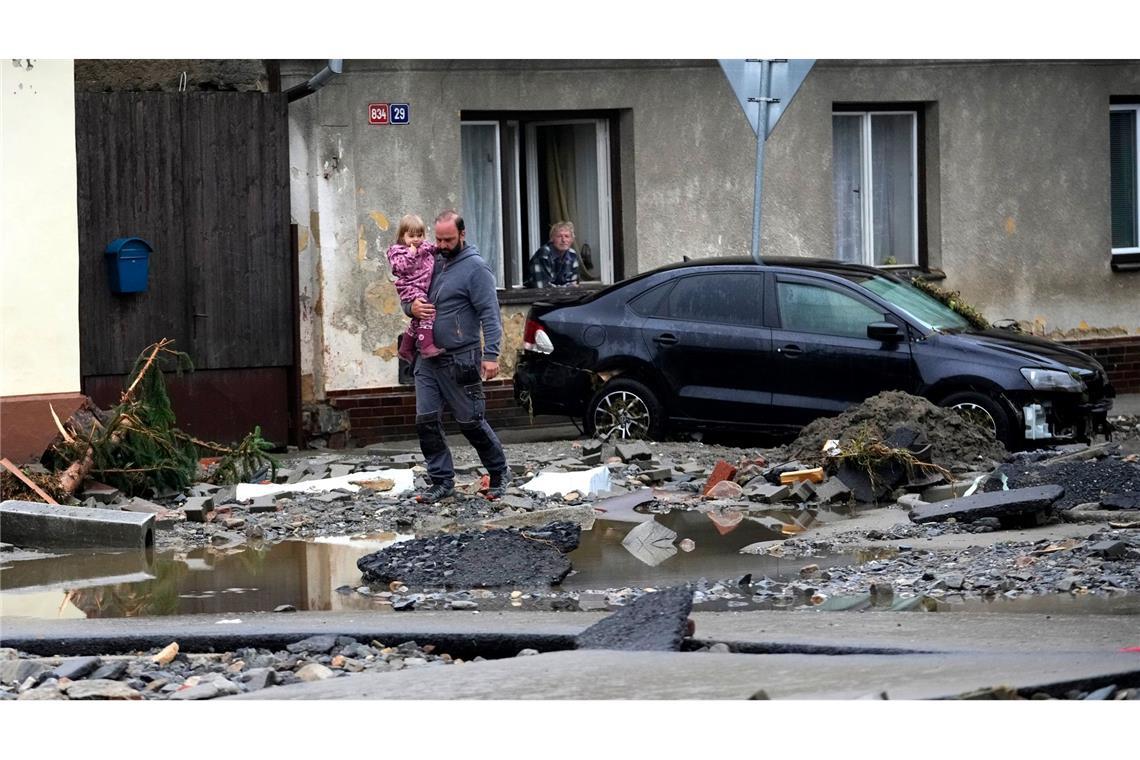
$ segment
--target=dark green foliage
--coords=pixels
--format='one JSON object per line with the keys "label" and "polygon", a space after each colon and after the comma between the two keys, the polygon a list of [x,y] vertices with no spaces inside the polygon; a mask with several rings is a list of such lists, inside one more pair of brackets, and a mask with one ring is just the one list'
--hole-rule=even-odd
{"label": "dark green foliage", "polygon": [[210,478],[210,482],[217,484],[232,484],[242,482],[265,469],[271,479],[276,475],[277,461],[268,453],[274,445],[261,437],[260,426],[256,426],[253,432],[249,433],[233,450],[223,456]]}
{"label": "dark green foliage", "polygon": [[73,431],[73,440],[56,444],[57,457],[67,463],[80,462],[89,454],[93,460],[90,475],[130,495],[181,491],[196,480],[200,457],[207,453],[223,455],[211,479],[214,483],[235,483],[250,477],[263,469],[276,471],[276,462],[266,453],[273,445],[261,438],[259,426],[234,449],[196,439],[175,427],[176,419],[165,384],[164,371],[193,370],[193,365],[187,354],[168,348],[172,341],[164,340],[147,348],[138,358],[128,378],[128,386],[119,403],[107,413],[91,420],[90,429]]}
{"label": "dark green foliage", "polygon": [[958,291],[950,291],[940,288],[925,280],[916,277],[911,279],[911,283],[916,287],[946,305],[964,318],[976,329],[985,330],[990,328],[991,324],[980,311],[963,301]]}

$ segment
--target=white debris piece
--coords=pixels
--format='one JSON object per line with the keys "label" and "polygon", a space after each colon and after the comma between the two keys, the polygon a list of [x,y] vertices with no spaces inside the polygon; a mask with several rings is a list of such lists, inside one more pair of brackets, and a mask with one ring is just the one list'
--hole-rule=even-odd
{"label": "white debris piece", "polygon": [[608,467],[603,465],[589,470],[573,472],[541,472],[529,482],[520,487],[524,490],[537,492],[547,496],[555,494],[567,494],[573,492],[584,494],[604,492],[610,490],[611,485]]}
{"label": "white debris piece", "polygon": [[338,477],[307,481],[290,484],[238,484],[236,492],[236,500],[243,501],[263,496],[289,492],[300,492],[313,493],[341,489],[353,492],[359,491],[361,487],[353,484],[357,482],[387,479],[396,483],[386,494],[395,495],[410,491],[414,488],[414,473],[408,469],[387,469],[372,471],[358,472]]}

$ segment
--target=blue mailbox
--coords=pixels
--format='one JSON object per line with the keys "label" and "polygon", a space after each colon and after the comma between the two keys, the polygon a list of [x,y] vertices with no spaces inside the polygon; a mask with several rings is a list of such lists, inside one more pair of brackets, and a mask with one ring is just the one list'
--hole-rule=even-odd
{"label": "blue mailbox", "polygon": [[105,250],[105,257],[111,291],[117,294],[143,292],[147,291],[149,257],[154,248],[139,237],[121,237],[108,244]]}

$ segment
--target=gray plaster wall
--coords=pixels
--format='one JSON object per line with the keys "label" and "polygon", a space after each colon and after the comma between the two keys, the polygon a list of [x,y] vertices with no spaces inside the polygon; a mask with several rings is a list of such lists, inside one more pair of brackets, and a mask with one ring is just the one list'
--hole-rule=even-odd
{"label": "gray plaster wall", "polygon": [[834,248],[830,112],[834,102],[923,102],[927,109],[926,147],[930,265],[948,275],[942,286],[959,292],[992,320],[1008,318],[1032,324],[1037,332],[1050,335],[1140,334],[1140,273],[1111,271],[1108,120],[1110,96],[1140,95],[1140,62],[890,61],[819,61],[772,137],[766,169],[764,249],[769,253],[830,255]]}
{"label": "gray plaster wall", "polygon": [[[320,398],[328,391],[389,386],[396,383],[395,337],[405,326],[383,256],[402,213],[417,212],[429,223],[439,209],[461,206],[460,112],[471,111],[612,109],[619,112],[622,239],[626,275],[689,257],[748,254],[751,234],[755,139],[716,61],[349,61],[327,87],[290,106],[294,220],[302,227],[302,335],[306,396]],[[1140,273],[1113,273],[1110,268],[1108,169],[1108,97],[1140,94],[1140,62],[890,61],[818,61],[767,144],[762,250],[769,255],[834,256],[831,111],[836,102],[924,103],[928,264],[947,273],[943,286],[959,291],[991,319],[1010,318],[1033,324],[1044,334],[1140,334]],[[408,102],[413,116],[409,126],[369,126],[366,107],[373,102]],[[506,374],[521,332],[526,305],[504,306]],[[283,87],[301,82],[323,67],[324,61],[285,61],[281,67]]]}
{"label": "gray plaster wall", "polygon": [[[403,213],[419,213],[428,223],[441,208],[461,207],[460,113],[466,110],[620,110],[622,236],[626,275],[692,256],[747,253],[749,247],[755,139],[715,61],[541,61],[350,61],[327,86],[290,106],[294,220],[302,229],[302,314],[302,354],[308,396],[320,398],[328,391],[388,386],[396,383],[395,336],[405,327],[384,255]],[[374,102],[405,102],[411,104],[411,125],[368,125],[367,106]],[[503,354],[509,363],[521,334],[525,305],[504,309],[507,337]],[[283,62],[282,81],[284,88],[305,80],[325,64],[319,61]]]}

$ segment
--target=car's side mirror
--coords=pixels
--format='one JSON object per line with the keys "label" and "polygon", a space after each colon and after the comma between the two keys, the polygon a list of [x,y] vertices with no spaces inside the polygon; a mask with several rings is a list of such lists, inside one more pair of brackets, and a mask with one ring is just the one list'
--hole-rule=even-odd
{"label": "car's side mirror", "polygon": [[897,342],[901,341],[903,336],[902,331],[898,325],[888,322],[878,322],[869,324],[867,328],[867,334],[870,339],[880,341],[885,343],[890,342]]}

